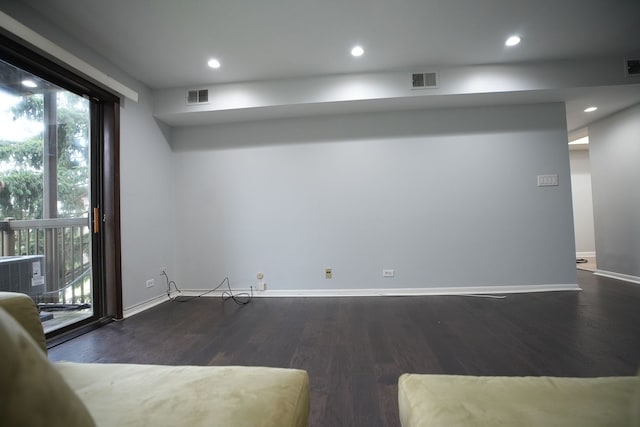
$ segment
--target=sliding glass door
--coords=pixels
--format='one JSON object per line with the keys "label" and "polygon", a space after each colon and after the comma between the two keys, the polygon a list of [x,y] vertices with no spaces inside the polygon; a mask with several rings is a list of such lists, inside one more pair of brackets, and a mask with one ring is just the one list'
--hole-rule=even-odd
{"label": "sliding glass door", "polygon": [[88,100],[8,63],[0,61],[0,192],[0,225],[2,229],[2,244],[0,262],[0,289],[28,293],[39,305],[45,333],[77,321],[93,316],[91,233],[89,226],[91,162],[90,143],[90,104]]}
{"label": "sliding glass door", "polygon": [[0,64],[0,290],[26,293],[37,303],[44,329],[49,337],[107,317],[118,317],[119,262],[117,228],[118,216],[114,209],[115,176],[117,143],[117,98],[92,86],[53,64],[43,65],[44,59],[18,45],[12,50],[5,45]]}

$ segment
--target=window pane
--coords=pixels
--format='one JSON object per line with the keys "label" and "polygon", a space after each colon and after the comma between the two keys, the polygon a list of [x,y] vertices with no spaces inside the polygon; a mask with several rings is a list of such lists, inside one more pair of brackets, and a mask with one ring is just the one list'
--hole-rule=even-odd
{"label": "window pane", "polygon": [[38,303],[46,332],[92,316],[91,237],[89,228],[90,188],[90,104],[88,100],[7,63],[0,61],[0,225],[2,240],[0,259],[0,289],[28,294]]}

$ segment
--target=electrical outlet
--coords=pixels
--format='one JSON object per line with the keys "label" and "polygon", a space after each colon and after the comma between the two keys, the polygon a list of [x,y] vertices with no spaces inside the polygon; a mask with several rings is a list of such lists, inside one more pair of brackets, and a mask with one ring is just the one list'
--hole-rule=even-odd
{"label": "electrical outlet", "polygon": [[146,281],[146,288],[149,288],[154,286],[155,284],[154,279],[150,279]]}
{"label": "electrical outlet", "polygon": [[162,275],[166,273],[166,268],[165,266],[161,266],[160,269],[160,275]]}
{"label": "electrical outlet", "polygon": [[326,268],[325,271],[325,279],[332,279],[332,269],[330,268]]}
{"label": "electrical outlet", "polygon": [[389,278],[393,278],[395,274],[394,270],[392,269],[383,269],[383,277]]}

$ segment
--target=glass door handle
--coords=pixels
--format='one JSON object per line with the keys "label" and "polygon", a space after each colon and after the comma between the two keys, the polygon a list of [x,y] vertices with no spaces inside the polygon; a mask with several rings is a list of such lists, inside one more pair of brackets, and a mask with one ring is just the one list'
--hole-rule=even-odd
{"label": "glass door handle", "polygon": [[94,207],[93,212],[93,228],[94,234],[100,233],[99,232],[99,221],[100,223],[99,216],[99,209],[98,207]]}

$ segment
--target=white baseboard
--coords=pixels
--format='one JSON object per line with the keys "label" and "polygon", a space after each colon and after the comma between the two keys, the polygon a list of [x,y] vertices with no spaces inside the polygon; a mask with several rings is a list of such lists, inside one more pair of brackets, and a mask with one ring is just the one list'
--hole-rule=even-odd
{"label": "white baseboard", "polygon": [[593,274],[604,277],[620,280],[633,283],[640,284],[640,277],[636,276],[619,273],[603,270],[596,269]]}
{"label": "white baseboard", "polygon": [[592,252],[576,252],[576,258],[595,258],[596,256],[596,252],[594,251],[590,251]]}
{"label": "white baseboard", "polygon": [[134,305],[123,310],[123,318],[127,318],[140,313],[155,306],[167,301],[168,299],[166,294],[163,294],[143,302]]}
{"label": "white baseboard", "polygon": [[[504,294],[561,291],[579,291],[583,290],[576,284],[553,284],[555,285],[487,286],[458,287],[412,288],[391,288],[369,289],[325,289],[303,290],[279,290],[253,291],[253,297],[334,297],[357,296],[415,296],[438,295],[464,295],[487,294]],[[183,290],[181,296],[196,296],[202,294],[203,290]],[[204,296],[217,297],[222,296],[222,290],[210,293]],[[245,293],[251,291],[246,289],[233,289],[234,293]]]}
{"label": "white baseboard", "polygon": [[[342,297],[365,296],[402,296],[457,295],[486,295],[564,291],[583,291],[577,284],[554,284],[552,285],[526,285],[494,286],[452,287],[418,288],[391,288],[369,289],[325,289],[303,290],[274,290],[258,291],[253,288],[253,296],[258,298],[281,297]],[[167,295],[163,294],[146,301],[124,309],[123,317],[127,318],[147,310],[168,300]],[[222,297],[225,290],[219,290],[202,295],[206,290],[192,290],[172,293],[171,297]],[[239,294],[252,293],[251,289],[232,289],[235,295]]]}

